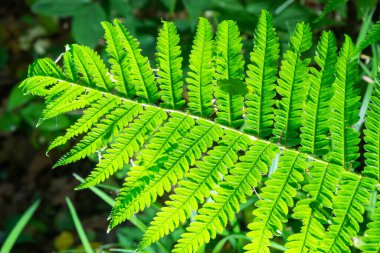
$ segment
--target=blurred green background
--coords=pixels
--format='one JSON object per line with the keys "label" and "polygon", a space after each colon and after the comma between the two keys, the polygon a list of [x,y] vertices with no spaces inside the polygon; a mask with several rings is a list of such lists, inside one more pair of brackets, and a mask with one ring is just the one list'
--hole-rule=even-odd
{"label": "blurred green background", "polygon": [[[327,1],[323,0],[180,0],[0,0],[0,7],[0,245],[15,225],[24,211],[37,199],[41,199],[41,204],[17,241],[12,252],[84,252],[65,199],[68,195],[75,206],[90,243],[101,252],[107,252],[111,249],[133,250],[142,234],[133,224],[126,223],[110,233],[106,233],[107,223],[110,207],[91,191],[73,191],[78,182],[71,173],[75,172],[85,177],[92,165],[91,161],[82,162],[52,171],[51,166],[58,156],[64,153],[67,147],[45,154],[46,146],[67,127],[78,115],[72,114],[47,121],[39,129],[35,128],[39,116],[43,108],[42,100],[23,95],[17,87],[19,81],[26,77],[28,65],[35,59],[43,57],[57,58],[65,49],[65,44],[76,43],[87,45],[98,50],[102,55],[104,48],[103,32],[100,22],[104,20],[120,19],[140,42],[144,54],[152,60],[155,52],[156,38],[162,19],[174,21],[182,38],[181,43],[186,67],[198,16],[205,16],[216,26],[221,20],[230,19],[236,20],[242,33],[246,57],[252,46],[252,37],[260,10],[266,9],[272,12],[282,46],[282,50],[286,49],[289,33],[298,21],[311,22],[316,39],[323,29],[333,29],[340,42],[345,33],[357,39],[364,18],[378,20],[380,12],[377,0],[352,0],[348,1],[317,23],[312,23],[320,14]],[[102,190],[113,198],[125,174],[125,170],[117,174],[116,178],[109,180]],[[246,220],[250,221],[251,209],[248,204],[238,217],[239,229],[245,230]],[[147,225],[159,207],[156,206],[147,210],[138,217]],[[227,241],[219,248],[223,252],[238,252],[232,239]],[[163,241],[169,247],[176,239],[177,233]],[[210,252],[225,234],[217,238],[206,251]],[[161,248],[154,246],[148,252],[162,252]],[[366,74],[365,63],[365,59],[360,72]],[[360,85],[364,90],[366,84],[363,80]]]}

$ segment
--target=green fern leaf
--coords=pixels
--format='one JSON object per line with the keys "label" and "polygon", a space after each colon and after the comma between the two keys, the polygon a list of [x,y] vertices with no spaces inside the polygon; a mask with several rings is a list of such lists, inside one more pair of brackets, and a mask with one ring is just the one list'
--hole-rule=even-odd
{"label": "green fern leaf", "polygon": [[[243,80],[244,76],[244,61],[241,53],[242,49],[242,44],[239,30],[237,25],[234,21],[228,20],[222,22],[218,25],[215,44],[215,50],[216,80],[235,79]],[[220,87],[216,86],[215,91],[217,114],[216,122],[228,126],[236,128],[240,127],[244,122],[242,118],[243,112],[244,97],[241,95],[232,95],[220,89]]]}
{"label": "green fern leaf", "polygon": [[[380,135],[379,137],[380,129],[379,115],[380,111],[380,101],[379,80],[377,80],[367,112],[366,119],[366,128],[364,131],[365,135],[364,139],[366,143],[364,147],[366,149],[365,158],[366,165],[363,172],[365,176],[373,179],[377,182],[379,182],[380,174]],[[371,216],[372,221],[367,226],[361,249],[364,253],[374,253],[380,251],[380,200],[379,187],[376,192],[377,194],[377,198],[376,207],[372,217]]]}
{"label": "green fern leaf", "polygon": [[194,217],[195,222],[191,222],[187,230],[178,241],[178,243],[174,248],[173,252],[183,253],[188,252],[197,252],[200,246],[209,242],[211,238],[215,238],[217,232],[221,233],[227,224],[228,220],[232,220],[239,209],[239,203],[244,203],[246,200],[246,196],[252,196],[252,188],[257,186],[261,179],[261,174],[266,174],[270,164],[275,154],[277,148],[266,142],[258,141],[254,141],[245,156],[241,157],[241,162],[236,164],[234,168],[230,170],[231,175],[225,177],[219,188],[216,188],[217,194],[212,195],[213,201],[205,204],[199,211],[199,214]]}
{"label": "green fern leaf", "polygon": [[312,162],[311,165],[309,182],[304,187],[304,191],[308,193],[309,197],[298,201],[292,216],[297,219],[302,220],[303,225],[300,233],[297,233],[290,236],[285,246],[289,250],[285,251],[289,253],[304,252],[315,252],[319,244],[323,239],[325,232],[324,225],[328,224],[328,217],[323,207],[332,208],[332,200],[338,184],[340,176],[343,171],[343,167],[325,163]]}
{"label": "green fern leaf", "polygon": [[116,136],[117,136],[122,129],[128,125],[142,108],[139,106],[135,107],[133,104],[125,103],[119,106],[120,110],[114,110],[103,119],[99,123],[95,124],[91,131],[76,145],[66,154],[60,158],[53,168],[71,163],[77,161],[86,157],[96,152],[101,150],[110,141]]}
{"label": "green fern leaf", "polygon": [[79,78],[78,74],[73,58],[72,50],[70,50],[70,46],[67,51],[63,54],[63,63],[64,75],[67,80],[71,82],[77,82]]}
{"label": "green fern leaf", "polygon": [[296,195],[297,191],[300,187],[299,183],[303,181],[303,175],[308,166],[305,160],[306,157],[294,151],[285,151],[280,158],[279,166],[275,172],[270,177],[260,195],[260,200],[256,203],[257,209],[252,213],[256,216],[253,222],[248,225],[249,229],[253,230],[247,234],[253,241],[244,248],[249,252],[269,252],[269,239],[282,231],[282,223],[287,222],[288,207],[293,207],[293,199]]}
{"label": "green fern leaf", "polygon": [[[85,133],[97,122],[105,115],[110,111],[119,105],[121,102],[120,100],[114,97],[109,97],[111,98],[103,99],[94,103],[89,109],[85,110],[83,116],[79,119],[78,119],[76,123],[71,126],[66,130],[66,134],[58,137],[49,145],[48,150],[49,151],[54,148],[64,144],[69,140],[74,137],[78,136],[80,134]],[[96,97],[101,98],[101,93],[93,92],[99,96]]]}
{"label": "green fern leaf", "polygon": [[129,98],[133,98],[136,92],[135,88],[132,84],[131,76],[128,59],[127,52],[123,48],[120,37],[115,27],[111,23],[107,22],[102,22],[102,25],[105,31],[105,40],[107,44],[106,49],[109,56],[108,60],[111,66],[111,70],[112,78],[114,81],[116,90],[122,95]]}
{"label": "green fern leaf", "polygon": [[213,89],[212,84],[214,73],[212,62],[213,46],[213,34],[212,27],[208,20],[204,18],[199,18],[196,35],[193,42],[192,50],[190,55],[189,66],[190,70],[186,79],[188,86],[189,101],[188,105],[191,112],[197,115],[208,117],[214,112],[212,101],[213,98],[212,93]]}
{"label": "green fern leaf", "polygon": [[131,73],[132,86],[136,87],[136,94],[140,101],[154,103],[158,100],[159,96],[157,84],[154,77],[153,72],[149,64],[147,57],[143,57],[141,54],[141,49],[139,49],[139,42],[134,38],[130,34],[124,26],[119,21],[115,19],[114,23],[122,45],[127,52],[130,69],[134,70],[129,72]]}
{"label": "green fern leaf", "polygon": [[28,78],[21,82],[20,86],[24,91],[32,95],[47,96],[50,92],[49,88],[55,85],[60,79],[64,77],[61,69],[50,59],[45,58],[43,59],[38,59],[29,67],[28,72]]}
{"label": "green fern leaf", "polygon": [[160,31],[157,43],[157,58],[156,58],[158,69],[158,78],[157,80],[160,85],[161,91],[161,97],[163,101],[162,107],[173,109],[179,109],[183,107],[185,103],[183,96],[182,66],[181,50],[179,44],[180,39],[175,26],[173,22],[167,22],[163,21],[163,27]]}
{"label": "green fern leaf", "polygon": [[217,141],[222,134],[222,130],[218,125],[199,119],[197,122],[198,126],[194,127],[184,138],[170,156],[168,160],[159,169],[147,185],[136,187],[127,191],[121,191],[117,198],[111,214],[110,228],[114,227],[118,224],[131,217],[137,211],[142,210],[156,200],[157,196],[161,196],[165,191],[169,191],[171,184],[175,184],[179,178],[180,180],[188,169],[191,166],[201,157],[202,153],[212,146],[213,141]]}
{"label": "green fern leaf", "polygon": [[250,92],[246,97],[246,115],[247,117],[245,131],[254,135],[261,137],[268,137],[272,131],[274,113],[273,112],[274,98],[276,94],[275,89],[275,84],[277,72],[277,67],[279,56],[279,46],[278,37],[275,32],[274,26],[271,14],[267,11],[263,10],[260,16],[255,33],[254,46],[253,50],[250,55],[251,62],[248,66],[245,82],[247,83]]}
{"label": "green fern leaf", "polygon": [[185,176],[186,180],[180,182],[179,187],[175,189],[175,194],[169,196],[171,200],[166,203],[167,207],[162,208],[162,211],[158,213],[145,234],[143,239],[140,244],[140,248],[144,248],[171,232],[183,222],[191,216],[190,210],[198,210],[198,203],[204,203],[204,198],[209,197],[210,193],[214,186],[219,184],[222,175],[227,175],[227,168],[234,166],[238,159],[237,152],[246,149],[248,144],[251,142],[249,138],[236,132],[226,130],[222,140],[218,142],[219,146],[208,152],[208,156],[205,156],[202,161],[196,163],[197,167],[188,172]]}
{"label": "green fern leaf", "polygon": [[278,107],[275,111],[275,127],[273,131],[274,136],[272,140],[290,147],[297,145],[300,141],[298,136],[301,125],[301,121],[302,107],[308,91],[306,83],[307,73],[307,66],[310,61],[309,59],[301,60],[300,55],[311,47],[311,36],[310,25],[303,23],[298,23],[291,38],[290,49],[285,53],[280,72],[278,81],[277,91],[282,97],[277,106]]}
{"label": "green fern leaf", "polygon": [[[165,206],[155,217],[139,245],[139,251],[172,232],[197,212],[174,248],[174,252],[194,252],[222,232],[257,186],[271,166],[269,178],[259,192],[254,221],[249,226],[249,237],[254,240],[245,247],[248,252],[269,252],[270,240],[275,235],[280,235],[288,218],[288,211],[298,200],[292,218],[302,221],[302,228],[293,235],[285,236],[287,252],[349,252],[352,237],[356,236],[369,195],[379,179],[379,134],[378,113],[380,105],[379,93],[376,87],[369,107],[365,133],[366,165],[362,176],[349,172],[343,173],[343,164],[348,170],[357,157],[357,133],[349,132],[357,118],[359,96],[354,87],[357,61],[352,43],[348,37],[334,66],[335,45],[333,33],[324,33],[318,46],[315,59],[317,65],[308,76],[308,59],[303,60],[302,54],[311,47],[311,35],[309,26],[303,23],[297,25],[288,50],[283,58],[277,89],[281,98],[273,111],[274,81],[277,72],[278,42],[269,13],[263,11],[255,35],[255,44],[246,78],[244,72],[242,43],[236,22],[224,21],[219,25],[214,48],[212,27],[206,19],[200,19],[190,58],[190,70],[187,78],[189,101],[183,99],[182,92],[187,86],[182,81],[182,63],[178,35],[173,24],[165,22],[158,41],[159,90],[147,58],[142,56],[139,44],[119,22],[103,23],[106,35],[106,56],[110,70],[95,51],[76,44],[68,47],[62,62],[56,63],[48,59],[37,60],[28,70],[28,78],[20,84],[25,92],[43,96],[47,104],[40,121],[71,111],[84,112],[81,117],[50,145],[49,150],[81,136],[76,145],[56,163],[57,167],[97,153],[100,160],[79,189],[98,184],[126,165],[130,168],[112,210],[109,228],[113,227],[148,207],[160,197],[170,196]],[[364,239],[363,250],[377,251],[378,207]],[[332,152],[326,154],[327,117],[331,118]],[[336,72],[333,99],[329,87],[332,81],[334,68]],[[268,138],[273,134],[275,143],[249,135]],[[247,117],[243,117],[244,97],[247,102]],[[300,144],[300,152],[289,148]],[[214,118],[214,95],[217,114]],[[329,223],[333,223],[326,233],[325,229]],[[328,117],[329,106],[334,109]],[[190,113],[178,109],[188,108]],[[276,123],[272,127],[273,114]]]}
{"label": "green fern leaf", "polygon": [[[98,164],[92,172],[78,188],[81,189],[96,185],[102,182],[124,166],[124,164],[129,164],[130,160],[137,151],[142,147],[146,137],[149,137],[152,133],[167,117],[166,113],[157,109],[155,110],[150,110],[144,113],[126,128],[123,129],[119,135],[112,134],[117,137],[118,141],[119,142],[111,144],[111,147],[107,149],[107,153],[103,154],[101,159]],[[124,114],[129,116],[124,122],[131,122],[136,115],[141,111],[141,107],[135,104],[130,106],[129,110],[134,111],[133,115],[124,109],[113,113],[114,117],[122,119]]]}
{"label": "green fern leaf", "polygon": [[332,220],[332,224],[322,242],[318,252],[351,252],[350,247],[352,243],[351,237],[355,236],[359,229],[359,225],[363,220],[364,205],[368,204],[369,194],[373,189],[374,183],[372,179],[366,178],[350,172],[343,172],[340,184],[340,189],[337,194],[337,195],[333,200],[333,210],[334,216]]}
{"label": "green fern leaf", "polygon": [[372,217],[371,216],[372,221],[368,224],[363,241],[363,245],[359,248],[365,253],[376,253],[380,251],[380,196],[379,192],[377,192],[378,196],[378,199],[376,203],[376,208]]}
{"label": "green fern leaf", "polygon": [[320,69],[319,71],[313,67],[310,68],[310,88],[307,101],[304,107],[302,116],[301,139],[301,150],[305,152],[319,156],[325,155],[328,151],[329,142],[327,136],[329,130],[330,102],[333,92],[331,88],[334,81],[334,67],[336,63],[336,50],[337,50],[335,38],[332,32],[324,32],[321,37],[320,41],[317,46],[316,55],[314,59]]}
{"label": "green fern leaf", "polygon": [[155,133],[146,148],[139,153],[137,155],[135,163],[136,165],[131,168],[121,190],[121,195],[126,194],[132,191],[143,191],[142,187],[146,187],[157,171],[164,165],[164,162],[168,160],[168,153],[172,152],[177,147],[176,143],[178,143],[180,139],[184,137],[187,132],[193,127],[195,123],[193,119],[180,113],[172,112],[167,123],[162,126],[159,131]]}
{"label": "green fern leaf", "polygon": [[367,152],[364,155],[366,159],[365,160],[366,165],[362,175],[364,175],[379,181],[380,175],[380,135],[379,137],[380,129],[380,124],[379,120],[380,116],[380,92],[379,88],[380,80],[377,80],[376,86],[374,88],[373,93],[371,97],[371,101],[368,108],[366,118],[366,122],[365,124],[366,128],[364,131],[365,135],[364,139],[366,143],[364,147]]}
{"label": "green fern leaf", "polygon": [[354,46],[351,39],[347,36],[341,49],[336,66],[336,78],[333,85],[334,93],[331,103],[332,111],[330,119],[331,145],[331,149],[330,158],[333,163],[341,165],[348,169],[354,166],[353,162],[359,157],[358,149],[358,144],[360,141],[359,132],[356,132],[352,126],[359,120],[359,102],[360,98],[359,94],[359,90],[355,88],[357,73],[357,62],[355,58]]}
{"label": "green fern leaf", "polygon": [[[61,69],[57,65],[54,61],[48,58],[42,58],[44,59],[40,59],[36,60],[33,64],[31,64],[28,70],[28,77],[39,76],[52,77],[59,78],[63,78],[63,74]],[[28,92],[30,92],[29,88],[33,88],[35,86],[29,86],[28,88]]]}
{"label": "green fern leaf", "polygon": [[115,85],[111,80],[108,70],[98,54],[89,47],[77,45],[72,46],[74,62],[79,73],[83,75],[81,79],[91,87],[96,87],[104,91],[112,91]]}

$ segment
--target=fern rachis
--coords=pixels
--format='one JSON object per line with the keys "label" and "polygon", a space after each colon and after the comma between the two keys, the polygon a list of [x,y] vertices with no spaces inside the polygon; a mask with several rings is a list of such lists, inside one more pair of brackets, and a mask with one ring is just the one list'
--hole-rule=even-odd
{"label": "fern rachis", "polygon": [[[57,162],[56,166],[71,163],[99,151],[101,159],[89,176],[78,188],[84,188],[98,184],[133,160],[111,213],[110,229],[149,206],[174,188],[169,200],[152,222],[140,244],[140,250],[172,232],[189,219],[193,211],[198,212],[174,248],[174,252],[194,252],[222,232],[257,186],[264,182],[257,190],[259,200],[255,205],[253,222],[249,225],[251,242],[244,247],[248,252],[269,252],[270,238],[281,233],[291,211],[293,218],[302,220],[302,228],[289,237],[285,245],[289,252],[320,251],[335,251],[350,252],[350,237],[357,235],[357,226],[363,219],[364,207],[379,178],[379,137],[378,133],[379,93],[376,88],[368,113],[365,133],[367,165],[361,175],[350,170],[358,155],[357,144],[360,135],[351,128],[357,117],[359,93],[355,86],[355,76],[357,63],[356,50],[351,40],[347,37],[335,65],[335,39],[331,32],[323,33],[314,59],[319,68],[308,69],[309,59],[303,59],[303,55],[312,45],[312,35],[308,24],[301,23],[297,25],[291,38],[289,50],[284,54],[278,79],[279,46],[271,14],[263,10],[256,30],[251,62],[245,75],[240,33],[235,21],[224,21],[218,25],[214,44],[211,24],[205,19],[200,18],[190,57],[190,70],[186,76],[188,100],[183,97],[184,87],[180,41],[173,23],[165,21],[159,33],[157,60],[158,65],[157,80],[146,57],[142,57],[138,42],[120,22],[103,23],[110,71],[97,53],[89,48],[77,45],[70,46],[63,58],[63,68],[48,59],[37,60],[29,69],[29,76],[20,86],[29,93],[46,97],[47,105],[40,122],[71,110],[84,110],[82,117],[50,145],[49,150],[66,143],[74,137],[84,136],[73,148]],[[364,239],[367,244],[364,249],[376,248],[376,227],[379,223],[377,211]],[[247,86],[248,94],[233,93],[238,84]],[[267,175],[275,156],[279,158],[279,167]],[[332,225],[327,228],[328,212],[332,211]],[[327,138],[330,134],[332,149],[329,153]],[[330,108],[332,125],[327,123]],[[232,87],[224,88],[223,81]],[[373,40],[371,33],[367,42]],[[334,92],[329,88],[333,82]],[[276,92],[281,96],[277,101]]]}

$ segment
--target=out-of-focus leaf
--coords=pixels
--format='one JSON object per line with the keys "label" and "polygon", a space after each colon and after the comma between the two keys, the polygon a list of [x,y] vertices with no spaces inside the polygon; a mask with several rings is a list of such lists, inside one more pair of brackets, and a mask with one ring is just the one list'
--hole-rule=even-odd
{"label": "out-of-focus leaf", "polygon": [[223,80],[219,80],[218,83],[220,89],[227,93],[228,93],[231,95],[244,95],[248,93],[248,89],[246,83],[238,79],[227,79]]}
{"label": "out-of-focus leaf", "polygon": [[80,11],[81,8],[86,4],[90,3],[90,0],[38,0],[31,6],[32,12],[33,12],[37,14],[49,16],[55,16],[62,17],[73,16]]}
{"label": "out-of-focus leaf", "polygon": [[273,0],[269,1],[265,0],[258,0],[256,1],[252,1],[247,4],[246,9],[247,12],[252,14],[256,16],[259,16],[262,10],[263,9],[267,10],[273,14],[276,15],[277,15],[280,7],[281,10],[281,6],[282,6],[288,1],[280,0]]}
{"label": "out-of-focus leaf", "polygon": [[[293,29],[295,27],[296,23],[301,22],[303,21],[308,22],[312,21],[316,16],[310,9],[303,6],[301,6],[297,3],[293,3],[285,9],[279,14],[275,17],[275,23],[277,28],[287,33]],[[288,40],[287,37],[286,40]]]}
{"label": "out-of-focus leaf", "polygon": [[231,11],[244,11],[244,7],[239,0],[213,0],[212,3],[213,8],[224,9],[222,10]]}
{"label": "out-of-focus leaf", "polygon": [[5,112],[4,114],[0,115],[0,131],[3,132],[8,132],[6,133],[12,132],[16,130],[19,124],[20,120],[20,118],[16,115],[9,112]]}
{"label": "out-of-focus leaf", "polygon": [[[114,13],[111,14],[116,14],[116,16],[121,15],[121,16],[129,19],[134,18],[133,15],[133,9],[131,5],[128,0],[111,0],[110,2],[111,8]],[[129,27],[128,28],[129,30]]]}
{"label": "out-of-focus leaf", "polygon": [[75,41],[80,44],[90,46],[88,47],[94,48],[98,43],[100,39],[103,35],[103,30],[100,24],[101,22],[106,20],[106,13],[98,3],[94,3],[92,4],[88,4],[81,8],[78,13],[74,17],[72,23],[72,35]]}
{"label": "out-of-focus leaf", "polygon": [[210,5],[210,1],[200,0],[182,0],[182,2],[185,8],[188,13],[190,21],[189,19],[189,21],[192,28],[194,28],[197,22],[198,17],[201,16],[202,16],[203,11],[205,11]]}
{"label": "out-of-focus leaf", "polygon": [[24,95],[22,91],[18,86],[14,86],[9,95],[7,103],[7,111],[11,111],[25,104],[31,100],[33,96],[29,95]]}

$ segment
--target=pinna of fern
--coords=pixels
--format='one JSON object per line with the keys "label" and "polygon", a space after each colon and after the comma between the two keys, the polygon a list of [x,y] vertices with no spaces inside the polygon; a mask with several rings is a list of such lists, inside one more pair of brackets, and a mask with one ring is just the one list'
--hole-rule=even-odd
{"label": "pinna of fern", "polygon": [[380,138],[379,134],[380,130],[380,123],[378,119],[380,108],[380,91],[379,89],[380,81],[377,77],[376,83],[367,112],[366,123],[366,129],[364,130],[366,143],[364,147],[368,151],[365,153],[366,161],[366,167],[364,168],[363,175],[373,179],[376,185],[375,195],[377,195],[376,205],[371,217],[371,222],[367,224],[367,229],[363,238],[363,244],[360,249],[366,253],[374,253],[380,251],[380,195],[379,191],[380,165]]}
{"label": "pinna of fern", "polygon": [[[126,165],[132,164],[111,213],[109,227],[113,228],[151,205],[167,192],[169,199],[155,217],[139,245],[142,249],[166,236],[190,219],[192,212],[197,212],[174,248],[173,252],[194,252],[222,232],[240,209],[241,204],[256,191],[259,196],[248,236],[253,240],[244,247],[249,252],[270,252],[270,238],[280,235],[292,212],[292,218],[301,220],[302,228],[289,238],[285,245],[289,252],[320,251],[349,252],[351,238],[356,235],[371,190],[375,186],[373,175],[378,173],[379,138],[376,119],[379,115],[377,93],[371,102],[366,132],[366,168],[361,176],[348,170],[358,155],[352,144],[358,140],[357,134],[351,135],[348,129],[353,125],[359,95],[354,86],[355,80],[351,71],[356,69],[355,48],[348,37],[341,49],[334,79],[336,45],[332,32],[323,33],[314,58],[319,69],[308,70],[309,59],[303,59],[303,55],[311,46],[311,34],[309,24],[299,23],[292,34],[289,50],[284,55],[279,76],[276,81],[277,63],[279,57],[278,40],[270,13],[263,10],[255,32],[254,47],[245,79],[241,40],[236,22],[224,21],[218,26],[214,42],[211,24],[206,19],[200,18],[190,57],[190,70],[187,74],[188,101],[182,97],[184,89],[179,38],[173,23],[165,21],[159,33],[157,60],[159,68],[156,79],[146,57],[142,56],[138,42],[119,21],[103,24],[110,66],[110,71],[96,52],[87,47],[76,45],[69,46],[63,57],[63,69],[49,59],[38,60],[29,68],[29,76],[21,85],[26,92],[46,97],[47,105],[40,122],[71,110],[84,110],[83,115],[49,146],[50,150],[66,143],[75,137],[83,136],[75,146],[56,163],[55,167],[74,162],[97,152],[100,161],[78,189],[82,189],[99,184]],[[222,80],[246,81],[249,94],[232,94],[221,88]],[[369,226],[367,242],[376,240],[374,227],[378,223],[375,215],[373,225]],[[272,174],[267,175],[274,157],[279,157],[279,166]],[[326,140],[330,132],[333,147],[340,147],[329,152]],[[332,125],[328,124],[326,113],[331,108]],[[331,212],[333,224],[326,229]],[[283,97],[275,102],[276,91]],[[348,123],[342,114],[350,116]],[[333,90],[328,87],[334,82]],[[245,106],[247,115],[243,117]]]}

